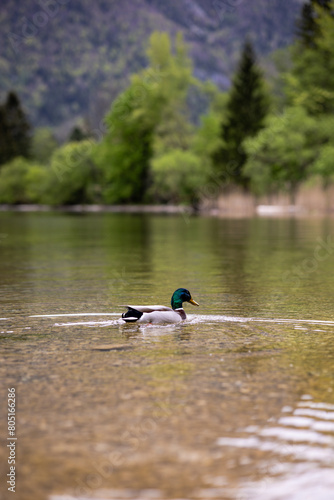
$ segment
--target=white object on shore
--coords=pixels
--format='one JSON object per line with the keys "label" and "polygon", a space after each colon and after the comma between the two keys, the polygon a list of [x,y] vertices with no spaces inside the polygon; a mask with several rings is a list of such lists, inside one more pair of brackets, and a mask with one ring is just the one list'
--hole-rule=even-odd
{"label": "white object on shore", "polygon": [[256,213],[259,215],[268,215],[289,214],[293,214],[298,213],[303,211],[303,210],[300,206],[290,205],[258,205],[256,208]]}

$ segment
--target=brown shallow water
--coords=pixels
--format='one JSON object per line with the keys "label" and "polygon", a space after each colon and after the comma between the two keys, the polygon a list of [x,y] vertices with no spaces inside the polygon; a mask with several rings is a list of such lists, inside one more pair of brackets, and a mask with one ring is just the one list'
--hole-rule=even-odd
{"label": "brown shallow water", "polygon": [[[12,214],[0,214],[0,300],[1,447],[0,451],[1,491],[2,498],[14,498],[7,490],[7,387],[15,387],[17,399],[16,498],[62,500],[77,498],[148,499],[325,500],[334,499],[334,379],[334,313],[332,307],[334,287],[334,219],[257,219],[233,220],[199,217],[105,214],[94,215]],[[181,325],[150,326],[123,325],[119,318],[124,303],[168,303],[172,292],[181,285],[190,289],[201,308],[186,305],[188,320]]]}

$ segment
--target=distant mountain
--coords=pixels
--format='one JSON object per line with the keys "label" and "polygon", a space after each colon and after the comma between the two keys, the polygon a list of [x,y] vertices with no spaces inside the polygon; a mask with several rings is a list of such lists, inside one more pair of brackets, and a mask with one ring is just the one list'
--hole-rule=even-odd
{"label": "distant mountain", "polygon": [[109,106],[112,99],[127,85],[129,76],[147,64],[145,52],[149,35],[154,30],[166,31],[173,35],[181,30],[189,45],[194,64],[196,76],[203,80],[210,79],[222,88],[227,88],[242,44],[246,36],[251,37],[260,56],[265,56],[272,51],[290,44],[293,39],[296,19],[300,11],[302,0],[94,0],[37,0],[2,0],[0,8],[0,87],[2,100],[6,91],[13,89],[18,92],[34,124],[56,126],[61,124],[69,126],[80,116],[88,117],[93,122],[99,120]]}

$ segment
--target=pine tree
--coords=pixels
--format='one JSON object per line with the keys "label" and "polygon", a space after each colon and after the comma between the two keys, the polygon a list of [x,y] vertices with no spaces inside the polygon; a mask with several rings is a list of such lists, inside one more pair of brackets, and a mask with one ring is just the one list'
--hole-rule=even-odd
{"label": "pine tree", "polygon": [[79,142],[84,140],[88,138],[88,134],[85,133],[80,126],[76,125],[72,130],[69,136],[68,142]]}
{"label": "pine tree", "polygon": [[334,110],[334,1],[309,0],[307,18],[303,8],[302,14],[303,24],[298,24],[304,28],[299,32],[299,38],[293,46],[291,51],[293,63],[292,71],[286,74],[288,104],[293,105],[304,106],[311,115],[332,114]]}
{"label": "pine tree", "polygon": [[13,158],[18,156],[29,157],[30,143],[31,143],[30,131],[31,127],[22,108],[18,97],[15,92],[9,92],[5,103],[0,106],[0,165],[9,161]]}
{"label": "pine tree", "polygon": [[318,26],[316,22],[317,15],[316,10],[316,6],[320,7],[327,11],[330,10],[330,0],[309,0],[308,3],[305,3],[302,8],[300,17],[296,23],[297,30],[296,31],[299,38],[303,46],[307,48],[316,48],[316,40],[319,35],[319,30]]}
{"label": "pine tree", "polygon": [[222,147],[214,153],[213,160],[218,174],[222,181],[229,181],[247,187],[248,183],[248,179],[243,174],[242,169],[247,159],[245,151],[242,144],[246,138],[254,136],[264,126],[264,120],[269,110],[269,97],[266,91],[262,74],[256,63],[256,58],[252,45],[250,41],[246,41],[242,53],[240,62],[237,71],[235,75],[227,104],[226,115],[221,127],[221,131]]}
{"label": "pine tree", "polygon": [[7,162],[11,157],[10,152],[10,150],[8,142],[7,125],[4,107],[2,104],[0,107],[0,165]]}

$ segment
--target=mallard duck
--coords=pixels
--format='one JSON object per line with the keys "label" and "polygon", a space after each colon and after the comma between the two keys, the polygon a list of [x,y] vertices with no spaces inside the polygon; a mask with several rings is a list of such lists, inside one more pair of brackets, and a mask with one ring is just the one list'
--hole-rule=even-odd
{"label": "mallard duck", "polygon": [[199,306],[197,302],[193,300],[189,291],[183,288],[179,288],[172,294],[171,303],[172,308],[160,305],[144,306],[137,306],[127,305],[128,311],[122,314],[122,319],[126,322],[151,323],[177,323],[186,319],[186,314],[183,308],[183,302],[188,302],[194,305]]}

